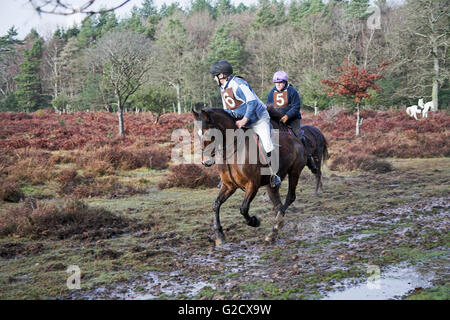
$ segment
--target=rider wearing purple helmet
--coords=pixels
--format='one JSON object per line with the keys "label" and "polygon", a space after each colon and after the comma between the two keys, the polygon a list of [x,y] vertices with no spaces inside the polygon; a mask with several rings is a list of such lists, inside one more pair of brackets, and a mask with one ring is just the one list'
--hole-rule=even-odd
{"label": "rider wearing purple helmet", "polygon": [[273,76],[273,81],[275,85],[269,93],[267,99],[267,105],[271,104],[281,112],[284,116],[279,121],[291,128],[296,137],[302,141],[305,147],[307,154],[307,165],[313,173],[317,173],[317,169],[311,155],[311,151],[301,128],[301,114],[300,109],[302,102],[299,93],[292,85],[288,83],[288,76],[285,71],[279,70]]}

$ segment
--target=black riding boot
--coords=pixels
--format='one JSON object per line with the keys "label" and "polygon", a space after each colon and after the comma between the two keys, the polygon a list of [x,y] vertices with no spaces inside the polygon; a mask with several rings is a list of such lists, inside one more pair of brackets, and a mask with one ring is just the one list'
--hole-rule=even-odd
{"label": "black riding boot", "polygon": [[[275,173],[271,175],[270,180],[270,186],[273,188],[277,187],[281,185],[281,181],[280,177],[276,174]],[[267,154],[267,158],[268,164],[270,167],[272,166],[270,158],[271,156],[271,152],[268,152]],[[273,169],[272,172],[274,172]]]}
{"label": "black riding boot", "polygon": [[311,154],[310,149],[306,141],[306,139],[304,135],[301,135],[301,138],[300,138],[302,142],[305,147],[307,154],[307,166],[313,174],[317,174],[318,170],[318,169],[316,166]]}

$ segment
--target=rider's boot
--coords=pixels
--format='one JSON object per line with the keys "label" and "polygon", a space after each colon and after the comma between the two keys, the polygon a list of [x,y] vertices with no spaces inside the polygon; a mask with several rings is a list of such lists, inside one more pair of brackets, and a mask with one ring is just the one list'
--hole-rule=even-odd
{"label": "rider's boot", "polygon": [[270,178],[270,186],[273,188],[275,188],[281,185],[281,180],[279,176],[277,175],[273,169],[271,161],[271,152],[268,152],[267,154],[267,158],[268,164],[271,168],[272,169],[271,172],[273,173]]}

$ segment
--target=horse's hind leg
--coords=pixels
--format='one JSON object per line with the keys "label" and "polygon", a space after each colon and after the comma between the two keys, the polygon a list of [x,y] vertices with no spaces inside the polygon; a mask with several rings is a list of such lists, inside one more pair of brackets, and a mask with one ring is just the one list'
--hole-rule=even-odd
{"label": "horse's hind leg", "polygon": [[315,175],[316,180],[315,178],[316,183],[315,188],[315,193],[314,191],[315,196],[319,196],[318,195],[319,186],[322,191],[323,191],[322,179],[321,164],[321,160],[320,158],[316,160],[316,165],[318,169],[317,173]]}
{"label": "horse's hind leg", "polygon": [[222,184],[221,188],[217,197],[213,204],[214,218],[214,227],[216,239],[216,246],[221,246],[225,241],[225,236],[224,236],[222,227],[220,221],[220,208],[223,203],[234,193],[236,189],[230,188],[229,188],[224,184]]}

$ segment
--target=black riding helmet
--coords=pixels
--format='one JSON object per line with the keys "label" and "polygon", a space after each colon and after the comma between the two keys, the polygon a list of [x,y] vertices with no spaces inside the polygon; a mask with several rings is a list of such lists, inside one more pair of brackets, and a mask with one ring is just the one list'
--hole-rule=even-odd
{"label": "black riding helmet", "polygon": [[212,64],[210,73],[215,76],[221,73],[222,73],[227,76],[232,74],[233,73],[233,69],[231,64],[228,62],[224,60],[220,60],[220,61],[215,62]]}

